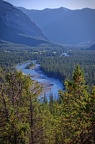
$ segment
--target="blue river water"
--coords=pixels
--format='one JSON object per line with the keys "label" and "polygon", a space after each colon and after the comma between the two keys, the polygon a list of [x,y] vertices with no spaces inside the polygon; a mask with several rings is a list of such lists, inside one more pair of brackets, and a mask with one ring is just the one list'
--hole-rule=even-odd
{"label": "blue river water", "polygon": [[41,96],[45,95],[44,94],[48,97],[50,94],[54,94],[53,95],[55,99],[58,97],[58,90],[63,90],[64,88],[64,87],[61,81],[58,79],[51,77],[49,77],[42,72],[40,68],[40,65],[38,64],[36,64],[36,61],[33,61],[35,64],[35,67],[31,69],[26,69],[25,67],[31,62],[27,62],[17,65],[16,68],[17,70],[21,70],[24,74],[32,76],[31,77],[31,79],[38,81],[43,87],[43,92],[42,90]]}

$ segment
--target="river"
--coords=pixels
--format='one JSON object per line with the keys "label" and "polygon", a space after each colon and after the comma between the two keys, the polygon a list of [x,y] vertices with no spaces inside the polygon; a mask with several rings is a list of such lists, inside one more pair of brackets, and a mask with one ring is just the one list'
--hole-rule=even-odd
{"label": "river", "polygon": [[53,94],[55,100],[58,96],[58,90],[63,90],[64,88],[64,87],[61,81],[58,79],[51,77],[49,77],[42,72],[40,68],[40,65],[35,62],[37,61],[32,61],[35,63],[35,67],[31,69],[28,69],[24,68],[28,65],[29,65],[30,62],[26,62],[16,66],[17,71],[18,70],[21,70],[24,74],[32,76],[31,77],[31,79],[38,81],[43,87],[43,92],[42,90],[41,96],[43,96],[45,94],[47,97],[47,99],[49,95],[52,94]]}

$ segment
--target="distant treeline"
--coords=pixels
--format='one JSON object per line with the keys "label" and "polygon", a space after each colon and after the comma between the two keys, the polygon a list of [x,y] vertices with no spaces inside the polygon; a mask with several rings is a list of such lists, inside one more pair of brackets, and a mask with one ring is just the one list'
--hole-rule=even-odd
{"label": "distant treeline", "polygon": [[43,57],[41,59],[41,69],[48,75],[52,77],[56,77],[63,81],[68,78],[69,80],[72,76],[72,73],[74,68],[75,68],[77,64],[80,64],[81,67],[85,73],[85,78],[88,84],[91,85],[95,84],[95,51],[79,50],[71,50],[73,51],[68,51],[69,56],[66,56],[62,55],[64,56],[58,55],[56,54],[55,56]]}
{"label": "distant treeline", "polygon": [[[70,47],[62,46],[51,44],[46,44],[40,45],[37,47],[32,47],[10,43],[6,43],[2,42],[0,45],[0,66],[5,70],[7,70],[14,67],[16,64],[21,63],[25,61],[33,60],[37,60],[41,65],[41,69],[49,76],[57,77],[58,78],[62,81],[63,81],[67,78],[71,78],[72,76],[73,69],[75,68],[77,64],[80,64],[81,68],[84,70],[85,74],[85,78],[88,84],[90,85],[95,84],[95,51],[87,50],[84,49],[80,50],[79,47],[77,51],[75,48],[75,47],[71,49]],[[65,52],[69,53],[69,57],[61,54]]]}

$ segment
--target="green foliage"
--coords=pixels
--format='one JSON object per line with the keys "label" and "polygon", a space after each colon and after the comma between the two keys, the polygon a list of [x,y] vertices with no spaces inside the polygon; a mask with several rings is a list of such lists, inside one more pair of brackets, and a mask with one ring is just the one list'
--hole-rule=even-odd
{"label": "green foliage", "polygon": [[[34,83],[36,84],[30,83],[32,82],[29,76],[26,76],[21,73],[23,72],[14,72],[16,73],[11,73],[6,75],[5,80],[6,78],[6,82],[1,84],[0,103],[0,120],[1,124],[0,131],[0,142],[7,143],[29,143],[30,140],[31,142],[31,129],[33,129],[34,125],[34,123],[32,127],[31,124],[32,122],[33,124],[34,118],[38,117],[37,114],[38,108],[37,106],[34,106],[38,104],[37,100],[38,96],[41,91],[41,89],[38,84]],[[30,85],[31,87],[31,93],[30,90]],[[32,118],[32,119],[29,118],[33,117]],[[37,107],[37,110],[36,108]],[[35,108],[35,111],[34,109]]]}
{"label": "green foliage", "polygon": [[[95,81],[94,77],[94,73],[95,53],[91,51],[79,50],[75,51],[75,50],[68,51],[69,56],[68,57],[60,55],[66,50],[60,46],[55,47],[56,45],[42,45],[34,48],[20,45],[4,43],[0,45],[0,64],[2,68],[0,68],[0,143],[3,144],[30,144],[28,143],[35,144],[66,144],[70,143],[77,144],[81,144],[85,142],[89,138],[90,144],[94,144],[95,142],[95,86],[89,88],[87,84],[91,84]],[[31,80],[29,76],[23,75],[22,72],[16,72],[10,71],[12,72],[6,74],[2,69],[7,70],[11,68],[16,64],[28,60],[32,60],[30,59],[34,59],[38,60],[42,67],[41,68],[50,76],[55,76],[63,81],[66,77],[65,86],[65,90],[59,92],[59,98],[56,100],[53,99],[53,94],[51,94],[49,102],[44,94],[43,101],[38,98],[40,93],[42,89],[37,82]],[[80,67],[84,68],[84,72],[83,71]],[[77,65],[78,63],[82,66]],[[85,77],[87,80],[86,84]],[[74,67],[75,69],[73,73]],[[85,76],[84,75],[85,71]]]}
{"label": "green foliage", "polygon": [[45,44],[38,45],[37,47],[32,47],[24,45],[17,44],[3,41],[0,40],[0,67],[4,68],[2,69],[5,70],[9,71],[9,69],[11,69],[16,65],[19,63],[20,63],[31,60],[39,60],[40,58],[49,56],[56,55],[52,52],[56,51],[61,50],[59,51],[63,51],[65,48],[61,46],[49,43]]}
{"label": "green foliage", "polygon": [[32,61],[30,64],[26,66],[26,69],[31,69],[34,65]]}
{"label": "green foliage", "polygon": [[76,49],[72,50],[68,50],[67,52],[69,56],[66,56],[62,55],[62,51],[59,50],[59,53],[57,53],[53,56],[46,57],[42,57],[41,62],[41,67],[44,72],[49,76],[55,77],[60,79],[61,81],[67,79],[71,79],[73,71],[73,68],[74,70],[77,64],[78,64],[84,69],[86,82],[91,86],[93,84],[95,84],[95,72],[94,74],[95,68],[95,51],[79,50],[75,50]]}
{"label": "green foliage", "polygon": [[[67,143],[72,140],[76,137],[80,137],[80,144],[81,143],[83,143],[84,139],[81,140],[82,136],[81,137],[80,136],[84,131],[85,129],[91,125],[91,119],[90,121],[92,111],[90,106],[91,102],[91,100],[94,100],[94,97],[93,97],[88,93],[87,86],[84,79],[83,72],[80,68],[78,64],[75,69],[73,75],[72,80],[66,80],[65,84],[65,88],[66,88],[65,92],[60,91],[59,93],[61,98],[62,107],[63,111],[62,110],[63,115],[63,119],[64,119],[63,123],[64,123],[63,125],[65,133],[64,134],[65,139],[64,139],[66,143]],[[89,112],[87,109],[89,106]],[[92,94],[94,92],[93,90]],[[93,106],[95,105],[93,104],[92,104]]]}
{"label": "green foliage", "polygon": [[[38,98],[40,94],[42,89],[37,82],[31,80],[29,76],[23,75],[22,72],[13,72],[6,74],[1,70],[0,73],[0,77],[3,79],[0,82],[0,143],[5,144],[30,144],[28,143],[35,144],[33,143],[42,144],[67,144],[72,142],[74,144],[80,144],[84,143],[90,134],[90,143],[93,144],[95,143],[94,139],[95,129],[94,131],[95,115],[95,86],[92,87],[91,93],[89,93],[88,88],[85,81],[83,71],[81,70],[79,65],[77,65],[75,71],[74,69],[73,75],[71,80],[66,80],[65,85],[65,91],[59,91],[59,98],[56,100],[53,99],[53,95],[50,95],[50,98],[48,102],[44,94],[43,101]],[[83,133],[85,136],[84,138]]]}

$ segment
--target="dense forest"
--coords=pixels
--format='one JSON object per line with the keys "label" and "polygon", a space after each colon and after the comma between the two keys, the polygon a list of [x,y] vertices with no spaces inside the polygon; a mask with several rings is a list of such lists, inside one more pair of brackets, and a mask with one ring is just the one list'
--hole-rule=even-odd
{"label": "dense forest", "polygon": [[[3,144],[95,144],[95,85],[94,87],[95,80],[94,75],[95,77],[94,69],[95,71],[95,52],[90,50],[82,49],[75,49],[64,46],[54,45],[55,44],[40,45],[37,47],[31,47],[23,45],[19,45],[11,43],[2,42],[0,45],[0,98],[0,143]],[[16,65],[25,61],[29,61],[32,60],[37,60],[41,65],[41,69],[50,76],[58,77],[62,81],[64,82],[65,87],[65,91],[59,91],[59,97],[55,100],[52,93],[50,96],[48,101],[46,96],[40,99],[39,100],[39,95],[42,91],[42,87],[35,81],[31,80],[30,76],[23,75],[22,72],[17,72],[15,68]],[[68,53],[67,57],[64,53]]]}
{"label": "dense forest", "polygon": [[61,80],[66,80],[64,79],[69,78],[69,80],[72,76],[72,73],[78,63],[84,71],[85,73],[85,78],[88,84],[90,85],[95,84],[95,51],[81,50],[68,50],[67,53],[69,55],[65,56],[63,52],[63,54],[59,54],[59,56],[56,52],[55,56],[47,57],[42,57],[41,60],[41,68],[46,74],[50,76],[54,76],[60,79]]}
{"label": "dense forest", "polygon": [[[0,40],[0,65],[3,69],[8,71],[8,69],[12,69],[16,64],[21,63],[25,61],[34,60],[36,59],[37,60],[42,57],[45,57],[54,55],[55,50],[56,51],[59,53],[64,52],[65,48],[63,46],[52,44],[48,43],[50,44],[42,44],[37,46],[39,47],[31,47],[26,45],[22,45],[8,42]],[[60,49],[60,52],[57,51],[59,51]]]}
{"label": "dense forest", "polygon": [[[11,3],[6,2],[10,0],[0,0],[0,144],[95,144],[95,51],[94,47],[95,37],[95,31],[94,27],[95,23],[95,10],[93,9],[85,8],[81,10],[75,10],[73,11],[63,7],[56,9],[50,9],[46,7],[41,13],[43,12],[43,16],[39,15],[35,17],[44,24],[41,28],[41,25],[29,16],[19,10],[21,8],[11,5],[15,2]],[[15,5],[21,6],[20,5],[16,0]],[[24,1],[21,5],[26,7]],[[34,15],[38,12],[37,11],[33,11]],[[58,37],[61,40],[57,41]],[[29,76],[28,73],[29,71],[31,71]],[[29,7],[34,6],[30,4]],[[22,69],[18,68],[20,65]],[[50,29],[47,29],[49,25]],[[50,36],[48,35],[50,30]],[[55,40],[51,39],[55,37]],[[35,81],[39,79],[39,82]],[[61,90],[58,90],[60,86]],[[63,4],[60,3],[62,7]],[[76,5],[74,3],[74,8]],[[57,43],[52,43],[55,41]],[[32,76],[32,71],[34,73]],[[56,34],[53,33],[56,31]],[[23,72],[28,71],[25,73]]]}
{"label": "dense forest", "polygon": [[[0,65],[3,69],[8,71],[8,69],[13,68],[16,64],[21,63],[25,61],[33,60],[37,60],[41,65],[41,69],[49,76],[53,76],[58,78],[62,81],[63,81],[68,78],[70,79],[72,76],[73,71],[78,63],[84,71],[87,84],[91,85],[95,84],[95,51],[93,50],[87,50],[85,46],[71,46],[73,47],[67,46],[63,46],[52,44],[42,44],[37,46],[39,47],[31,47],[24,45],[20,45],[12,43],[1,41],[0,44]],[[69,54],[67,55],[63,54],[65,53]]]}
{"label": "dense forest", "polygon": [[95,86],[93,86],[90,94],[88,91],[88,87],[85,83],[83,73],[79,66],[76,66],[73,75],[72,80],[66,80],[65,85],[66,89],[65,92],[59,90],[59,96],[57,100],[53,100],[53,95],[49,95],[51,96],[48,102],[47,99],[44,95],[43,99],[37,99],[42,89],[38,83],[31,80],[29,76],[22,75],[22,72],[17,72],[13,73],[13,72],[5,74],[1,68],[0,73],[0,143],[5,144],[29,144],[27,143],[34,144],[68,144],[72,143],[81,144],[87,144],[87,142],[90,144],[95,144]]}

